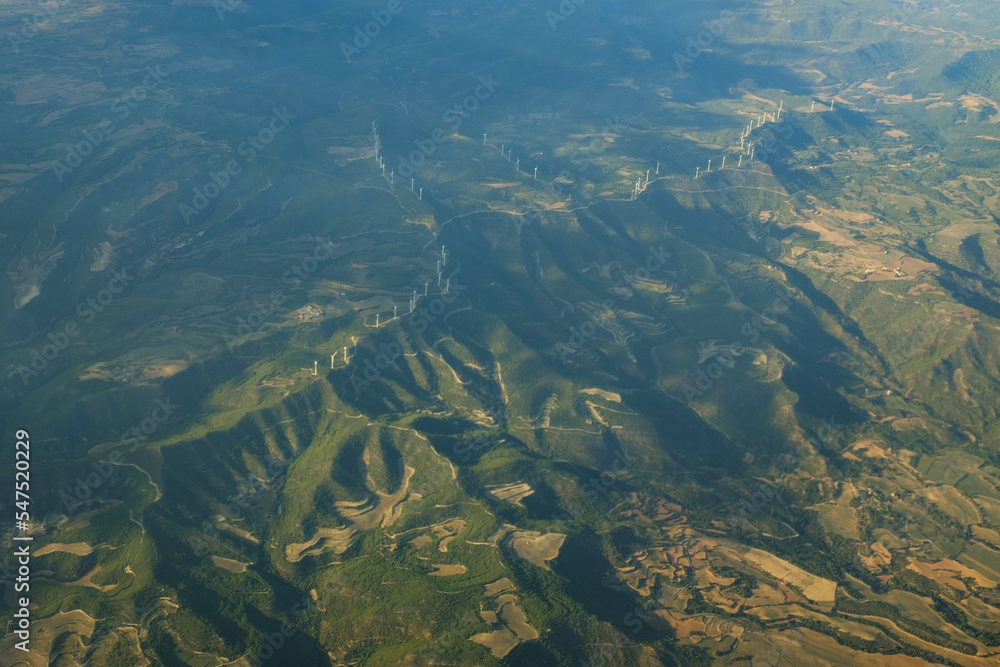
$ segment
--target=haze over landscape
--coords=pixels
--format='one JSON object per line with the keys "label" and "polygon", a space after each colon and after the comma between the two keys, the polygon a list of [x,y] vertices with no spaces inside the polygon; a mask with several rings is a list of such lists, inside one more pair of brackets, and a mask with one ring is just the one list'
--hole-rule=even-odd
{"label": "haze over landscape", "polygon": [[259,665],[891,666],[1000,664],[1000,180],[1000,9],[991,1],[579,0],[523,2],[175,0],[171,2],[0,1],[0,387],[3,665],[255,667]]}

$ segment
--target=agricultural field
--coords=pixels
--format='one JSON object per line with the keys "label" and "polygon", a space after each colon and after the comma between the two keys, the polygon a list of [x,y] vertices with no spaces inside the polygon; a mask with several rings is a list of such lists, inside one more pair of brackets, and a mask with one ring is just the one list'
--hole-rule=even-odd
{"label": "agricultural field", "polygon": [[[1000,22],[987,0],[940,2],[598,2],[554,4],[237,2],[46,3],[46,9],[18,0],[0,7],[5,52],[0,79],[0,257],[0,433],[31,432],[31,654],[17,650],[14,548],[2,551],[0,665],[227,665],[994,665],[1000,662],[1000,249]],[[13,458],[0,463],[2,480],[14,479]],[[0,522],[9,548],[18,529]]]}

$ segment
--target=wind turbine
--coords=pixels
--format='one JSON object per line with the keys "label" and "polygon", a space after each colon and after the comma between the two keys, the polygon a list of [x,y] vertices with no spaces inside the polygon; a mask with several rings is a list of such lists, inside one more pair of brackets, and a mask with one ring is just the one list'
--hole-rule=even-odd
{"label": "wind turbine", "polygon": [[696,167],[696,174],[695,179],[697,180],[700,171],[700,167]]}
{"label": "wind turbine", "polygon": [[534,179],[537,180],[537,167],[535,167],[534,170]]}
{"label": "wind turbine", "polygon": [[334,370],[334,364],[335,360],[336,352],[330,356],[330,368]]}
{"label": "wind turbine", "polygon": [[726,156],[725,157],[724,155],[722,164],[721,169],[723,169],[725,168]]}
{"label": "wind turbine", "polygon": [[656,169],[655,174],[658,175],[659,173],[659,167],[660,163],[658,161],[656,164]]}
{"label": "wind turbine", "polygon": [[318,374],[318,361],[314,361],[314,366],[312,374],[315,376]]}
{"label": "wind turbine", "polygon": [[711,159],[708,160],[707,172],[710,172],[711,170]]}
{"label": "wind turbine", "polygon": [[419,189],[418,199],[421,200],[422,200],[422,188]]}
{"label": "wind turbine", "polygon": [[812,103],[810,111],[813,112],[814,112],[815,106],[815,100],[813,100]]}
{"label": "wind turbine", "polygon": [[484,133],[483,138],[483,145],[487,145],[486,144],[487,133]]}

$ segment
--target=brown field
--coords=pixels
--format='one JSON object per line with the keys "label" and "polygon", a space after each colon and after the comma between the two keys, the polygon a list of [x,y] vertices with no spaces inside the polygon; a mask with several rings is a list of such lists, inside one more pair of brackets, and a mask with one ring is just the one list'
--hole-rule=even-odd
{"label": "brown field", "polygon": [[928,663],[918,658],[896,654],[890,657],[878,654],[871,654],[849,648],[838,643],[832,637],[804,628],[797,628],[776,632],[769,632],[768,637],[777,654],[786,658],[780,662],[795,665],[849,665],[856,667],[925,667]]}
{"label": "brown field", "polygon": [[102,569],[102,565],[96,565],[91,571],[87,573],[79,579],[73,582],[68,582],[64,585],[71,586],[81,586],[89,588],[92,588],[101,592],[106,592],[115,588],[118,584],[100,585],[91,581],[92,577],[98,574]]}
{"label": "brown field", "polygon": [[854,444],[851,448],[854,451],[859,451],[869,458],[877,458],[884,459],[888,457],[887,452],[873,440],[861,440]]}
{"label": "brown field", "polygon": [[309,541],[301,543],[294,543],[286,545],[285,550],[286,559],[290,562],[300,562],[303,557],[317,555],[328,549],[338,555],[343,553],[349,548],[357,529],[344,527],[345,528],[331,529],[319,528]]}
{"label": "brown field", "polygon": [[610,402],[621,403],[621,398],[620,394],[610,392],[595,388],[588,388],[579,390],[580,393],[598,396]]}
{"label": "brown field", "polygon": [[744,560],[801,591],[804,596],[814,602],[822,604],[830,604],[834,602],[837,588],[837,583],[811,574],[794,565],[767,552],[753,548],[743,555]]}
{"label": "brown field", "polygon": [[980,506],[992,523],[1000,523],[1000,501],[984,496],[976,496],[974,499],[976,503]]}
{"label": "brown field", "polygon": [[967,546],[965,552],[958,557],[959,562],[979,572],[989,579],[1000,581],[1000,551],[994,550],[983,544],[976,542],[970,542]]}
{"label": "brown field", "polygon": [[380,526],[384,528],[390,526],[399,516],[408,491],[409,483],[415,471],[412,467],[404,464],[404,475],[396,491],[391,494],[376,490],[370,497],[362,501],[339,501],[334,504],[340,512],[352,525],[333,529],[327,528],[318,528],[310,540],[300,543],[293,543],[285,546],[285,554],[288,562],[299,562],[303,557],[318,555],[328,549],[338,556],[346,551],[359,531],[367,530]]}
{"label": "brown field", "polygon": [[215,556],[210,556],[211,564],[218,568],[234,573],[245,573],[249,564],[234,560]]}
{"label": "brown field", "polygon": [[[55,660],[50,663],[50,654],[54,639],[75,636],[82,639],[90,638],[94,632],[95,620],[79,609],[68,612],[60,612],[46,618],[33,621],[31,627],[30,652],[24,653],[14,647],[19,638],[9,631],[0,642],[0,656],[5,656],[3,664],[12,666],[21,665],[28,667],[47,667],[51,664],[57,664]],[[18,660],[9,659],[13,656],[18,656]]]}
{"label": "brown field", "polygon": [[824,529],[852,540],[860,539],[857,514],[854,508],[850,506],[850,502],[858,496],[857,491],[851,483],[842,487],[841,495],[836,501],[820,504],[807,508],[816,511],[819,515],[819,520]]}
{"label": "brown field", "polygon": [[64,544],[56,543],[51,543],[41,548],[34,553],[35,556],[42,556],[49,553],[58,552],[68,553],[79,556],[86,556],[93,552],[96,547],[91,547],[88,543],[68,543]]}
{"label": "brown field", "polygon": [[451,576],[463,574],[466,572],[466,566],[459,564],[432,564],[435,570],[429,573],[429,576]]}
{"label": "brown field", "polygon": [[994,548],[1000,549],[1000,534],[996,531],[975,525],[971,527],[972,532],[975,537],[993,545]]}
{"label": "brown field", "polygon": [[488,597],[494,597],[502,593],[516,590],[515,586],[508,578],[504,577],[490,584],[484,585],[485,592]]}
{"label": "brown field", "polygon": [[991,588],[996,586],[997,582],[953,560],[946,559],[932,563],[920,562],[910,555],[907,568],[940,584],[952,587],[963,592],[969,592],[962,578],[971,578],[975,580],[977,586]]}
{"label": "brown field", "polygon": [[480,611],[480,617],[486,622],[500,623],[500,627],[490,632],[478,633],[468,639],[487,648],[495,658],[504,658],[519,642],[535,639],[539,636],[539,632],[528,623],[525,614],[517,605],[517,598],[509,592],[516,589],[509,579],[503,578],[484,587],[486,594],[491,600],[494,611]]}
{"label": "brown field", "polygon": [[947,514],[951,516],[964,525],[979,524],[980,518],[976,506],[953,487],[948,485],[941,485],[923,489],[923,495]]}
{"label": "brown field", "polygon": [[259,544],[259,540],[249,532],[237,527],[231,525],[225,522],[224,518],[217,521],[216,526],[217,530],[222,530],[228,532],[254,544]]}
{"label": "brown field", "polygon": [[752,610],[751,613],[764,621],[772,621],[795,617],[829,624],[838,629],[867,641],[874,641],[880,636],[885,636],[882,632],[867,625],[823,614],[798,605],[785,605],[765,607]]}
{"label": "brown field", "polygon": [[535,492],[527,483],[515,483],[513,484],[504,485],[493,487],[487,487],[487,494],[499,501],[506,501],[517,505],[521,505],[521,500]]}
{"label": "brown field", "polygon": [[557,557],[560,549],[567,535],[554,533],[542,534],[536,531],[515,531],[511,538],[511,545],[516,553],[522,558],[542,569],[549,569],[547,562]]}

